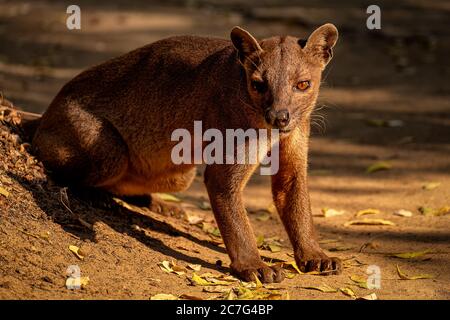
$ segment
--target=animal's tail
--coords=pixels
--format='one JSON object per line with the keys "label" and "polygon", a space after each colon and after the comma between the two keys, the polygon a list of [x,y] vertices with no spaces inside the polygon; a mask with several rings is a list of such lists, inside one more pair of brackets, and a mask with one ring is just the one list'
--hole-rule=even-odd
{"label": "animal's tail", "polygon": [[0,99],[0,118],[10,118],[9,124],[14,126],[21,133],[22,137],[25,141],[31,141],[39,125],[42,115],[40,114],[23,111],[16,109],[12,103],[1,96]]}

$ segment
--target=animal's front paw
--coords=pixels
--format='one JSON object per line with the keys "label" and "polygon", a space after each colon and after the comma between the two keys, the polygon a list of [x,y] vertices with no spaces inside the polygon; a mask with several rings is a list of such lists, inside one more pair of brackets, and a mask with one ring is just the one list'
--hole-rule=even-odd
{"label": "animal's front paw", "polygon": [[319,249],[314,250],[304,250],[299,253],[295,255],[297,265],[302,272],[311,272],[316,271],[323,275],[336,275],[341,273],[342,269],[342,263],[340,259],[335,257],[329,257]]}
{"label": "animal's front paw", "polygon": [[284,279],[284,274],[283,269],[279,266],[269,266],[262,262],[254,265],[244,265],[236,267],[232,265],[231,268],[234,274],[246,282],[255,281],[255,276],[257,276],[259,280],[263,283],[267,283],[280,282]]}

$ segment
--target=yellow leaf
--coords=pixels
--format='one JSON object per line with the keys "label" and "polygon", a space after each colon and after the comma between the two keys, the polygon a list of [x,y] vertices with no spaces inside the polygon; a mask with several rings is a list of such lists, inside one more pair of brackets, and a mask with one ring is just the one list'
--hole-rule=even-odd
{"label": "yellow leaf", "polygon": [[421,187],[425,190],[431,190],[435,189],[441,185],[441,183],[439,182],[430,182],[425,184]]}
{"label": "yellow leaf", "polygon": [[68,247],[71,252],[81,260],[85,259],[83,258],[85,257],[81,254],[80,253],[80,248],[78,247],[73,245],[69,245],[69,247]]}
{"label": "yellow leaf", "polygon": [[367,281],[354,275],[351,275],[350,278],[357,286],[366,289],[368,289]]}
{"label": "yellow leaf", "polygon": [[203,289],[204,292],[213,293],[223,293],[227,292],[228,293],[230,289],[230,287],[226,286],[222,286],[219,285],[215,286],[204,286]]}
{"label": "yellow leaf", "polygon": [[411,280],[426,279],[430,279],[434,278],[434,276],[429,274],[424,274],[413,276],[409,276],[404,273],[400,270],[399,266],[397,264],[397,272],[400,278],[400,279],[405,280]]}
{"label": "yellow leaf", "polygon": [[89,277],[68,277],[66,280],[66,287],[70,289],[82,289],[86,287],[89,283],[90,280]]}
{"label": "yellow leaf", "polygon": [[430,248],[426,250],[414,252],[410,252],[400,253],[390,254],[390,256],[391,256],[403,259],[413,259],[424,255],[431,252]]}
{"label": "yellow leaf", "polygon": [[410,217],[414,214],[412,212],[407,210],[401,209],[396,211],[392,214],[399,216],[406,217]]}
{"label": "yellow leaf", "polygon": [[170,294],[156,294],[149,299],[154,300],[178,300],[178,297],[174,295]]}
{"label": "yellow leaf", "polygon": [[170,194],[164,193],[156,193],[157,196],[162,200],[170,202],[179,202],[182,201],[178,198]]}
{"label": "yellow leaf", "polygon": [[392,226],[396,225],[392,222],[387,220],[381,219],[373,219],[366,218],[359,220],[355,220],[349,221],[344,224],[344,226],[357,225],[387,225]]}
{"label": "yellow leaf", "polygon": [[265,241],[264,235],[261,235],[257,236],[256,241],[258,249],[259,248],[263,246]]}
{"label": "yellow leaf", "polygon": [[167,273],[173,273],[179,275],[183,275],[187,271],[184,267],[176,265],[173,261],[171,262],[170,262],[166,260],[160,263],[159,266],[161,270]]}
{"label": "yellow leaf", "polygon": [[195,273],[194,272],[191,279],[190,279],[192,284],[202,286],[208,286],[215,285],[215,283],[211,282],[208,281],[199,276]]}
{"label": "yellow leaf", "polygon": [[6,197],[8,197],[10,194],[7,190],[0,186],[0,194]]}
{"label": "yellow leaf", "polygon": [[190,214],[187,214],[186,218],[189,224],[194,225],[198,224],[202,222],[203,222],[204,219],[205,218]]}
{"label": "yellow leaf", "polygon": [[371,294],[361,297],[357,298],[357,300],[377,300],[378,298],[375,293],[371,293]]}
{"label": "yellow leaf", "polygon": [[311,290],[317,290],[326,293],[334,293],[338,291],[338,290],[326,284],[322,284],[321,286],[305,286],[300,288]]}
{"label": "yellow leaf", "polygon": [[380,161],[373,164],[368,167],[367,166],[366,172],[368,173],[372,173],[383,170],[388,170],[392,168],[392,165],[388,162],[384,161]]}
{"label": "yellow leaf", "polygon": [[199,264],[188,264],[188,267],[194,271],[200,272],[198,271],[200,271],[202,266]]}
{"label": "yellow leaf", "polygon": [[338,289],[343,293],[343,294],[353,298],[356,298],[356,295],[353,290],[347,287],[346,287]]}
{"label": "yellow leaf", "polygon": [[281,251],[281,247],[277,245],[271,244],[268,245],[268,246],[270,250],[270,251],[274,253],[279,252]]}
{"label": "yellow leaf", "polygon": [[293,269],[299,274],[303,274],[299,268],[298,267],[295,261],[291,261],[289,262],[282,262],[283,266],[285,265],[289,266]]}
{"label": "yellow leaf", "polygon": [[379,214],[380,212],[380,210],[376,209],[368,208],[370,209],[366,209],[358,211],[356,214],[357,217],[365,215],[374,214]]}
{"label": "yellow leaf", "polygon": [[323,214],[324,217],[327,218],[337,216],[343,215],[346,212],[343,210],[337,210],[329,208],[322,208],[321,210]]}
{"label": "yellow leaf", "polygon": [[270,213],[266,211],[261,211],[261,213],[259,213],[256,219],[263,222],[268,221],[271,217]]}
{"label": "yellow leaf", "polygon": [[258,274],[254,274],[255,281],[256,285],[256,288],[260,288],[263,287],[263,286],[257,275]]}

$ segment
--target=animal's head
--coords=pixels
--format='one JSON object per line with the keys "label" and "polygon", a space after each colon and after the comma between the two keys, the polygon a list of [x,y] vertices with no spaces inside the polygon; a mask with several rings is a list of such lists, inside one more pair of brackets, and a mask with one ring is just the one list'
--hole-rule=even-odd
{"label": "animal's head", "polygon": [[338,32],[334,24],[325,24],[314,31],[306,41],[292,37],[274,37],[258,41],[248,32],[237,26],[231,32],[231,40],[237,51],[238,58],[246,73],[247,89],[253,105],[261,111],[261,115],[270,127],[279,128],[281,132],[288,132],[297,126],[302,118],[309,118],[316,102],[321,81],[321,73],[332,57],[332,49],[336,43],[338,36]]}

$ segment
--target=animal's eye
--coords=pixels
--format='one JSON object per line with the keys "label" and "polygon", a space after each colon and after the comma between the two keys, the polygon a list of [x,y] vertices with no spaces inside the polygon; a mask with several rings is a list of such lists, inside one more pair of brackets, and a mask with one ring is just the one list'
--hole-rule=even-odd
{"label": "animal's eye", "polygon": [[298,83],[295,88],[297,90],[304,91],[310,87],[310,81],[309,81],[305,80],[307,81],[302,81],[298,82]]}
{"label": "animal's eye", "polygon": [[263,92],[267,91],[267,85],[265,81],[262,81],[254,80],[250,82],[253,89],[260,93],[265,93]]}

